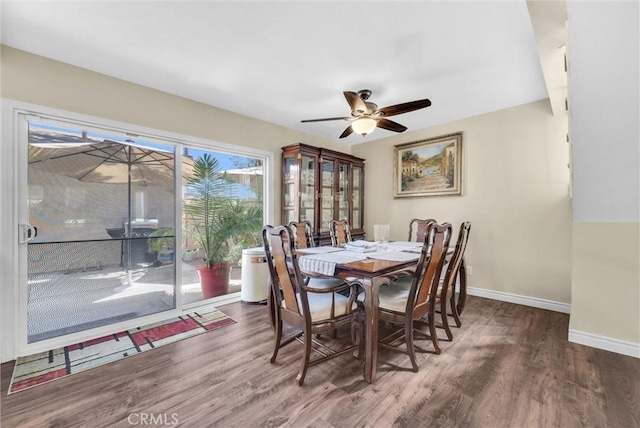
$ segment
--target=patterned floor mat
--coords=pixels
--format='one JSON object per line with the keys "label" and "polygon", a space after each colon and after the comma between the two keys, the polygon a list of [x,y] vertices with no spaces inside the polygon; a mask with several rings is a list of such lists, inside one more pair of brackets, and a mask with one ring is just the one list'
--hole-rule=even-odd
{"label": "patterned floor mat", "polygon": [[231,318],[213,307],[207,307],[186,315],[95,339],[64,347],[47,351],[17,359],[8,393],[9,394],[23,390],[90,369],[152,349],[235,323]]}

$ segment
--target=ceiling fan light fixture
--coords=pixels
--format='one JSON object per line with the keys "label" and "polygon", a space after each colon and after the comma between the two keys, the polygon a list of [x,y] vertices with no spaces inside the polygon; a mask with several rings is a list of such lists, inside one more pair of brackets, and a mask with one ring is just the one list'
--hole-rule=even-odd
{"label": "ceiling fan light fixture", "polygon": [[353,122],[351,126],[354,132],[363,136],[363,137],[371,133],[375,129],[377,125],[377,121],[373,119],[368,117],[363,117],[365,118],[360,118]]}
{"label": "ceiling fan light fixture", "polygon": [[352,123],[343,132],[339,138],[345,138],[354,133],[360,134],[364,137],[372,132],[377,128],[379,128],[399,133],[406,131],[407,127],[386,118],[389,117],[418,110],[430,106],[432,102],[428,99],[422,99],[389,106],[382,108],[378,108],[377,104],[367,101],[371,94],[371,90],[362,90],[357,92],[348,91],[344,91],[343,94],[351,110],[351,115],[346,117],[336,117],[302,120],[303,123],[310,122],[318,122],[340,120],[344,120]]}

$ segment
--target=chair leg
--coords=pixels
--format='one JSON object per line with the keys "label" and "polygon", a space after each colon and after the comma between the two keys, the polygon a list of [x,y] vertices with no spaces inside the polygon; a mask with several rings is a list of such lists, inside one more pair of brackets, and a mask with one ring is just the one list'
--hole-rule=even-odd
{"label": "chair leg", "polygon": [[357,336],[356,332],[359,330],[359,326],[356,320],[353,320],[351,324],[351,341],[352,345],[358,344],[357,343]]}
{"label": "chair leg", "polygon": [[413,341],[413,330],[414,330],[412,321],[405,323],[405,338],[407,350],[408,355],[409,355],[412,366],[414,372],[418,372],[418,366],[416,362],[415,348]]}
{"label": "chair leg", "polygon": [[267,307],[269,316],[269,320],[271,327],[274,332],[276,331],[276,316],[275,311],[277,310],[276,305],[277,305],[275,301],[276,297],[274,295],[272,286],[269,280],[268,296],[267,301]]}
{"label": "chair leg", "polygon": [[452,294],[450,298],[450,306],[453,318],[454,318],[455,323],[456,327],[460,328],[462,324],[457,310],[456,303],[455,294],[453,291]]}
{"label": "chair leg", "polygon": [[364,354],[364,346],[363,333],[364,327],[363,322],[359,314],[354,320],[351,325],[351,341],[352,345],[358,345],[358,350],[357,359],[361,359]]}
{"label": "chair leg", "polygon": [[278,316],[276,311],[275,316],[275,341],[274,350],[270,362],[273,363],[275,362],[279,349],[281,345],[283,327],[282,320]]}
{"label": "chair leg", "polygon": [[429,323],[428,321],[431,339],[431,340],[433,344],[435,351],[436,354],[440,354],[441,352],[438,341],[436,328],[435,321],[435,311],[432,311],[429,315]]}
{"label": "chair leg", "polygon": [[447,309],[447,299],[441,299],[440,302],[440,313],[442,325],[449,341],[452,341],[453,337],[450,327],[449,328]]}
{"label": "chair leg", "polygon": [[365,355],[365,349],[364,328],[365,328],[364,324],[364,320],[360,317],[358,317],[358,330],[359,328],[358,337],[358,359],[362,359]]}
{"label": "chair leg", "polygon": [[312,335],[304,333],[304,346],[303,363],[302,368],[296,378],[299,386],[302,386],[306,375],[307,370],[309,366],[311,350],[312,341],[311,339]]}
{"label": "chair leg", "polygon": [[458,299],[456,306],[457,312],[460,316],[462,314],[465,307],[467,292],[467,284],[466,263],[464,257],[462,259],[460,268],[458,273],[459,277],[460,287],[460,291]]}

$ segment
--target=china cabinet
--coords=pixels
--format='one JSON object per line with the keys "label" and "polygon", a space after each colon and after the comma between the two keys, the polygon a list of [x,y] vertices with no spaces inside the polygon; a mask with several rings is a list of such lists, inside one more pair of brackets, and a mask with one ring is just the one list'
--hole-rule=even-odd
{"label": "china cabinet", "polygon": [[364,194],[364,160],[345,153],[298,143],[282,148],[282,222],[308,220],[314,227],[314,235],[321,245],[330,244],[329,229],[329,222],[334,219],[339,220],[345,219],[349,222],[353,239],[364,239],[364,212],[363,208]]}

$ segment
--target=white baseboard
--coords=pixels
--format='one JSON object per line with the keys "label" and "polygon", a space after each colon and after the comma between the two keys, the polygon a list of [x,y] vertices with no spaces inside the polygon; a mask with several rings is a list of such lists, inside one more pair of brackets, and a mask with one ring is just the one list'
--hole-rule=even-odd
{"label": "white baseboard", "polygon": [[580,331],[569,329],[568,339],[570,342],[592,347],[612,352],[637,358],[640,358],[640,343],[629,342],[604,336],[597,335]]}
{"label": "white baseboard", "polygon": [[228,304],[241,301],[241,293],[239,292],[235,292],[237,293],[232,293],[221,296],[213,300],[213,304],[217,307]]}
{"label": "white baseboard", "polygon": [[472,287],[467,287],[467,294],[470,295],[501,301],[533,307],[547,310],[569,314],[571,306],[570,304],[532,297],[519,295],[515,294]]}

